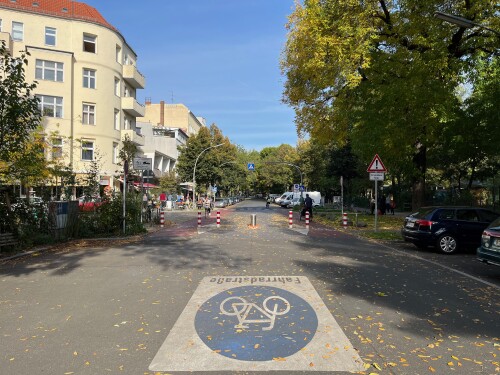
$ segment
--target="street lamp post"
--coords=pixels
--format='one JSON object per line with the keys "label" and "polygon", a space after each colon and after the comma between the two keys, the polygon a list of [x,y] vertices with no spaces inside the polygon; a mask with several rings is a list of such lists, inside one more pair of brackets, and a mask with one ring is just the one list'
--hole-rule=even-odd
{"label": "street lamp post", "polygon": [[478,27],[492,32],[500,36],[500,32],[499,32],[481,24],[476,23],[471,20],[461,17],[449,14],[442,12],[435,12],[435,17],[450,23],[457,25],[461,27],[468,28]]}
{"label": "street lamp post", "polygon": [[195,163],[193,173],[193,201],[196,201],[196,196],[195,189],[196,183],[195,179],[196,169],[197,163],[201,155],[206,151],[213,148],[219,147],[225,144],[222,143],[217,145],[211,146],[201,151],[197,157]]}

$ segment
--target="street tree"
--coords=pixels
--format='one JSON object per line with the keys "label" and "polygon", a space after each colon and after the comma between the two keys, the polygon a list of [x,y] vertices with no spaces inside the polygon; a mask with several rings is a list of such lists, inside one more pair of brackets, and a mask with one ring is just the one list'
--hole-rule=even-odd
{"label": "street tree", "polygon": [[257,166],[258,174],[258,185],[261,191],[268,192],[276,192],[280,193],[289,189],[292,184],[299,183],[301,177],[299,171],[303,172],[299,165],[299,157],[296,149],[290,145],[284,144],[277,147],[265,147],[260,152],[260,161]]}
{"label": "street tree", "polygon": [[[196,163],[196,183],[197,187],[208,187],[208,185],[216,183],[221,177],[219,165],[226,161],[235,160],[236,149],[234,145],[230,144],[229,139],[223,135],[219,128],[213,123],[210,128],[202,127],[198,133],[190,137],[185,144],[178,147],[180,154],[176,166],[176,171],[183,182],[192,181],[194,169]],[[197,189],[197,193],[206,193],[203,190]],[[222,146],[214,148],[209,148],[221,144]]]}
{"label": "street tree", "polygon": [[25,144],[30,140],[31,133],[40,125],[41,119],[41,113],[38,106],[39,102],[33,94],[33,91],[37,86],[36,82],[28,83],[25,76],[25,69],[28,63],[29,52],[24,52],[18,57],[12,57],[6,46],[5,41],[0,41],[0,160],[6,162],[10,161],[13,152],[23,149]]}
{"label": "street tree", "polygon": [[482,60],[498,57],[498,37],[487,30],[473,29],[444,24],[433,16],[436,10],[460,15],[480,23],[491,24],[499,22],[494,5],[490,0],[450,1],[445,3],[435,0],[425,1],[380,1],[353,2],[349,0],[307,0],[302,5],[298,3],[288,25],[290,32],[282,60],[282,70],[286,77],[284,101],[295,109],[297,131],[327,143],[333,141],[341,145],[350,141],[361,162],[368,163],[375,153],[379,153],[388,167],[399,174],[404,173],[411,182],[413,190],[413,205],[417,207],[423,204],[428,157],[437,147],[442,138],[443,124],[447,124],[457,105],[456,88],[469,78],[468,72]]}
{"label": "street tree", "polygon": [[177,176],[175,172],[171,171],[164,174],[164,175],[159,178],[159,183],[161,191],[167,192],[170,193],[176,193],[180,192],[180,189],[179,189],[181,181],[180,180]]}

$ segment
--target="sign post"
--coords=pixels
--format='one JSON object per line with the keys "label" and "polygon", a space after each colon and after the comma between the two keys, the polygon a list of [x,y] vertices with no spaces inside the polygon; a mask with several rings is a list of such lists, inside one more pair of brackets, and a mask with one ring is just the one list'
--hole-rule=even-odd
{"label": "sign post", "polygon": [[375,218],[374,223],[375,231],[377,231],[378,211],[378,181],[384,181],[384,174],[387,170],[377,153],[374,157],[367,170],[370,174],[370,180],[375,181],[375,212],[374,210]]}

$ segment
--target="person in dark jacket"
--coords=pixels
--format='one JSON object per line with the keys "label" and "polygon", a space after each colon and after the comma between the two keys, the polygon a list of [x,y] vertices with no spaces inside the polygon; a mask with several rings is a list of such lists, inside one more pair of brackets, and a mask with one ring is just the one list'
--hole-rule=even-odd
{"label": "person in dark jacket", "polygon": [[304,205],[305,211],[309,211],[309,216],[311,220],[313,216],[313,201],[309,196],[309,194],[306,194],[306,197],[304,201]]}

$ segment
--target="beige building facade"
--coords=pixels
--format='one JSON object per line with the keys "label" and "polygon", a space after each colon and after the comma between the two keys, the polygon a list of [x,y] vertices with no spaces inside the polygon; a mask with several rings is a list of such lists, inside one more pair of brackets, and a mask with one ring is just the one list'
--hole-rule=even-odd
{"label": "beige building facade", "polygon": [[151,103],[151,101],[146,98],[144,116],[137,118],[137,121],[143,123],[150,123],[155,126],[163,126],[169,128],[180,128],[187,136],[196,135],[203,126],[207,126],[204,118],[195,116],[185,104],[169,104],[162,101],[159,103]]}
{"label": "beige building facade", "polygon": [[48,1],[0,0],[0,39],[5,41],[12,56],[19,56],[22,50],[30,53],[25,80],[39,82],[35,92],[40,101],[46,138],[51,145],[46,158],[71,166],[76,174],[86,174],[92,160],[99,160],[101,173],[100,184],[119,189],[119,180],[113,177],[120,171],[118,153],[126,136],[139,146],[144,146],[144,137],[137,131],[136,119],[145,115],[145,107],[136,100],[136,91],[145,88],[145,78],[137,68],[137,55],[121,34],[101,16],[97,10],[85,4],[68,0]]}

